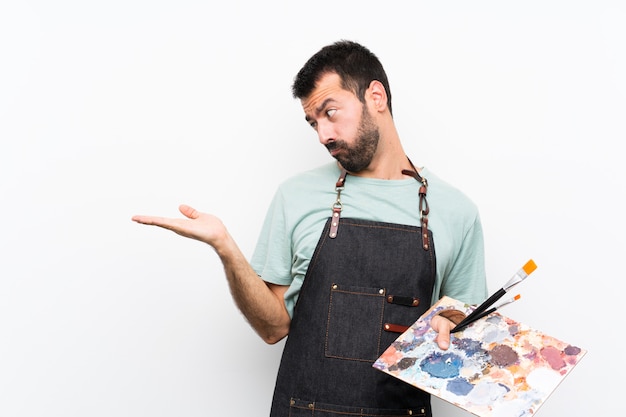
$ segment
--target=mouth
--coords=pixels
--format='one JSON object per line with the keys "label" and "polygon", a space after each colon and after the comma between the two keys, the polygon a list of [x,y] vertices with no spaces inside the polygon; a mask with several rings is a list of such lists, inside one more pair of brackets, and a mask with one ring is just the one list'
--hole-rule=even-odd
{"label": "mouth", "polygon": [[334,142],[327,145],[326,146],[327,149],[331,156],[335,157],[341,150],[341,148]]}

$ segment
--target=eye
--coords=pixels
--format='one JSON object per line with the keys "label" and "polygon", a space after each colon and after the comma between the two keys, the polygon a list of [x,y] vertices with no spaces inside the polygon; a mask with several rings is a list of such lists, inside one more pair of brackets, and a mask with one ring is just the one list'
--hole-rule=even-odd
{"label": "eye", "polygon": [[335,113],[338,110],[334,109],[329,109],[325,111],[327,112],[326,113],[327,117],[332,118],[332,117]]}
{"label": "eye", "polygon": [[308,124],[314,129],[316,129],[317,125],[317,122],[313,121],[312,121]]}

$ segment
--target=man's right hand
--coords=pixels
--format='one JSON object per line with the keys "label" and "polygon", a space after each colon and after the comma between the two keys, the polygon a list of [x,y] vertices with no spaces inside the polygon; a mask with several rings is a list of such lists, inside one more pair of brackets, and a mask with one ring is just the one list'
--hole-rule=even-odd
{"label": "man's right hand", "polygon": [[156,226],[170,230],[182,236],[203,242],[215,247],[228,236],[227,230],[221,220],[213,215],[205,213],[202,213],[187,205],[180,205],[178,210],[187,218],[171,218],[141,215],[132,216],[132,220],[138,223]]}

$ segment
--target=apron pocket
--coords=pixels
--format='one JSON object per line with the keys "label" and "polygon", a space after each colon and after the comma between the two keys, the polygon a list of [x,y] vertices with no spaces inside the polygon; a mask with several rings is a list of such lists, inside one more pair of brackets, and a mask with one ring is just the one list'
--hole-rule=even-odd
{"label": "apron pocket", "polygon": [[422,407],[407,409],[386,409],[364,408],[349,406],[343,406],[318,402],[306,401],[298,399],[291,399],[290,406],[289,417],[340,417],[357,416],[361,417],[365,416],[370,417],[388,417],[407,416],[418,417],[426,415],[426,408]]}
{"label": "apron pocket", "polygon": [[383,326],[383,315],[385,299],[385,289],[342,286],[334,283],[331,287],[327,324],[327,328],[325,344],[325,356],[344,359],[374,362],[380,354],[381,334]]}

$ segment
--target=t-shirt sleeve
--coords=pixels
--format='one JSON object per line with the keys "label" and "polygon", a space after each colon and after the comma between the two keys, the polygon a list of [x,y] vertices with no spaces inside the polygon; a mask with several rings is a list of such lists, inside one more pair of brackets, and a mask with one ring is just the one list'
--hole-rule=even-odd
{"label": "t-shirt sleeve", "polygon": [[445,295],[470,304],[477,304],[482,302],[488,296],[484,260],[484,240],[481,221],[477,212],[472,223],[467,229],[458,252],[458,254],[449,273],[443,280],[440,297]]}
{"label": "t-shirt sleeve", "polygon": [[290,285],[292,281],[291,272],[292,255],[291,246],[291,233],[289,232],[287,211],[285,209],[285,201],[280,188],[274,196],[266,215],[257,243],[250,262],[256,273],[264,280],[271,283],[282,285]]}

